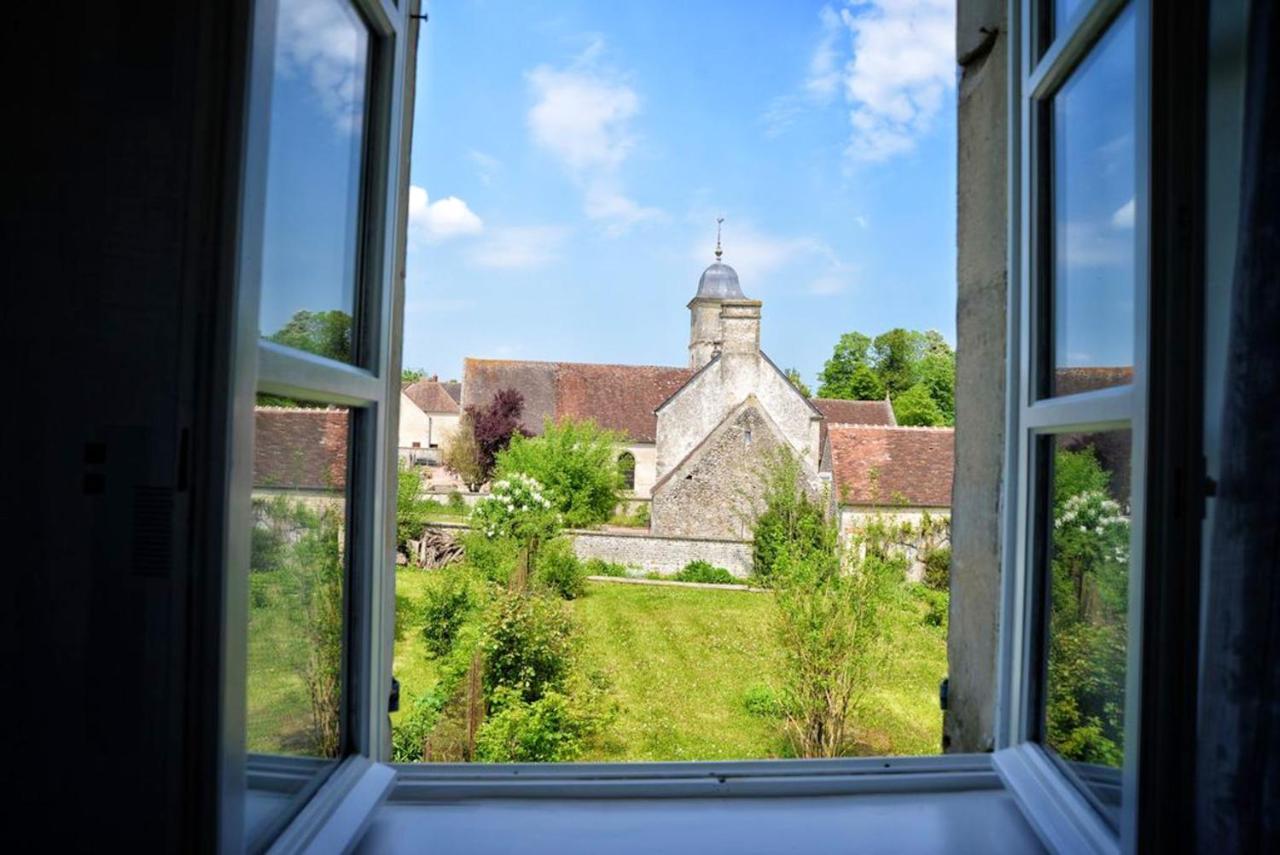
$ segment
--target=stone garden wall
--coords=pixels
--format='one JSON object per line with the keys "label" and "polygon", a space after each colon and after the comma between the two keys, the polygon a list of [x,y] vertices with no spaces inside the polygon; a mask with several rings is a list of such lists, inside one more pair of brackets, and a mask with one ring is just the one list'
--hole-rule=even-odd
{"label": "stone garden wall", "polygon": [[583,559],[595,558],[638,567],[646,572],[656,572],[666,575],[676,573],[690,562],[699,559],[724,568],[739,579],[749,577],[752,566],[752,543],[747,541],[672,537],[653,535],[646,532],[624,533],[613,531],[576,531],[570,533],[574,540],[576,554]]}

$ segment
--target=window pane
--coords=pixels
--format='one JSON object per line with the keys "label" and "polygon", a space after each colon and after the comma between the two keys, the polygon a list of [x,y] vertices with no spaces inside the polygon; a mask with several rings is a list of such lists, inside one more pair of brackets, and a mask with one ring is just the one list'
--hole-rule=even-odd
{"label": "window pane", "polygon": [[1133,8],[1126,10],[1058,93],[1052,106],[1052,359],[1051,394],[1065,394],[1131,382],[1134,353],[1135,244],[1134,239],[1135,186],[1135,30]]}
{"label": "window pane", "polygon": [[344,595],[344,546],[348,444],[350,413],[344,409],[261,397],[256,408],[248,614],[246,744],[249,755],[249,833],[268,825],[306,792],[341,753],[341,719]]}
{"label": "window pane", "polygon": [[1056,0],[1052,3],[1053,11],[1052,21],[1054,37],[1065,34],[1067,30],[1067,25],[1070,20],[1084,4],[1083,0]]}
{"label": "window pane", "polygon": [[278,13],[276,53],[272,91],[262,263],[261,334],[277,342],[345,362],[353,362],[352,343],[358,271],[361,170],[369,44],[365,26],[346,0],[281,0]]}
{"label": "window pane", "polygon": [[1118,813],[1123,745],[1127,633],[1126,622],[1130,535],[1130,431],[1121,430],[1087,434],[1060,435],[1048,441],[1052,448],[1052,495],[1048,585],[1047,681],[1044,697],[1044,742],[1070,764],[1113,821]]}

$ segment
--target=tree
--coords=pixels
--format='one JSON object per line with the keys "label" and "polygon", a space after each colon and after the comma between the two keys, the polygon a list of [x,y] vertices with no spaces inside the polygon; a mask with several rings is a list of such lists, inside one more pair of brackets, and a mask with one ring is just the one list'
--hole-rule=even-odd
{"label": "tree", "polygon": [[804,382],[798,369],[794,368],[787,368],[784,373],[787,378],[800,392],[805,398],[809,398],[813,396],[810,389]]}
{"label": "tree", "polygon": [[497,455],[495,478],[505,478],[520,472],[540,481],[566,526],[578,528],[598,524],[609,520],[619,502],[623,479],[615,458],[617,446],[623,435],[598,427],[594,422],[565,419],[557,423],[546,421],[541,437],[513,436],[508,447]]}
{"label": "tree", "polygon": [[516,472],[492,482],[490,495],[477,503],[471,517],[472,526],[490,540],[509,540],[519,544],[523,552],[523,558],[510,581],[514,591],[525,590],[540,547],[557,536],[563,526],[562,519],[542,484],[524,473]]}
{"label": "tree", "polygon": [[871,367],[865,364],[859,364],[854,370],[843,397],[854,400],[870,400],[883,401],[886,395],[886,390],[884,384]]}
{"label": "tree", "polygon": [[955,354],[944,341],[941,348],[928,350],[920,361],[918,368],[920,380],[941,412],[943,425],[955,425]]}
{"label": "tree", "polygon": [[941,410],[931,396],[927,387],[922,383],[917,383],[893,399],[892,404],[896,420],[900,426],[941,426],[944,422],[944,416]]}
{"label": "tree", "polygon": [[869,353],[872,341],[868,336],[856,331],[843,334],[835,346],[832,357],[828,359],[819,375],[820,384],[817,396],[824,398],[854,398],[850,385],[856,369],[859,365],[869,365],[870,360]]}
{"label": "tree", "polygon": [[487,475],[476,438],[474,424],[470,410],[459,419],[458,427],[446,448],[443,460],[445,467],[459,477],[472,493],[477,492],[487,479]]}
{"label": "tree", "polygon": [[342,362],[352,362],[352,317],[348,313],[338,310],[315,312],[300,310],[282,327],[269,337],[270,341]]}
{"label": "tree", "polygon": [[421,368],[414,369],[408,368],[402,368],[402,383],[414,383],[426,376],[425,370]]}
{"label": "tree", "polygon": [[872,344],[873,363],[876,373],[892,397],[896,397],[919,382],[918,364],[925,350],[926,338],[924,334],[896,327],[876,337]]}
{"label": "tree", "polygon": [[481,409],[473,405],[466,408],[466,414],[470,417],[473,435],[478,449],[478,457],[484,476],[482,480],[487,480],[493,471],[498,453],[507,448],[513,435],[526,433],[519,423],[523,408],[523,396],[514,389],[504,389],[497,392],[487,406]]}
{"label": "tree", "polygon": [[786,554],[800,559],[813,552],[827,552],[834,549],[835,531],[827,520],[822,504],[810,496],[803,486],[803,469],[795,455],[783,447],[769,460],[760,475],[763,487],[764,510],[755,521],[753,532],[753,576],[762,585],[769,586]]}

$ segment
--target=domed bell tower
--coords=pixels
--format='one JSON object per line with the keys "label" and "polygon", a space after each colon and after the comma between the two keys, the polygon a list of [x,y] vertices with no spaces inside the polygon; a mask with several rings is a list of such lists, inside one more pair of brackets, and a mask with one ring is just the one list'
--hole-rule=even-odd
{"label": "domed bell tower", "polygon": [[691,330],[689,348],[689,367],[699,369],[724,352],[756,352],[759,348],[759,336],[760,302],[747,299],[741,289],[736,271],[721,261],[722,255],[720,228],[724,218],[718,218],[717,223],[717,240],[714,254],[716,259],[701,275],[696,296],[687,304],[691,314]]}

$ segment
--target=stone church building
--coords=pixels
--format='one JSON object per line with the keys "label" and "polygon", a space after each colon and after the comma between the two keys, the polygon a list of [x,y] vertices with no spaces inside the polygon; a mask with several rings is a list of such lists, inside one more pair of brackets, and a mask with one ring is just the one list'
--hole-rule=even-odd
{"label": "stone church building", "polygon": [[[588,419],[627,436],[618,454],[633,468],[632,493],[638,500],[651,499],[651,536],[741,541],[750,537],[753,513],[758,509],[763,465],[777,448],[788,447],[801,462],[809,488],[816,494],[838,496],[843,486],[832,482],[838,472],[854,469],[823,464],[829,425],[854,424],[893,428],[897,425],[888,401],[841,401],[806,398],[760,347],[762,302],[745,296],[735,269],[722,262],[718,246],[715,261],[703,272],[689,304],[690,328],[687,365],[680,367],[499,360],[468,358],[463,367],[462,406],[484,407],[501,389],[514,388],[524,396],[523,428],[536,435],[546,420]],[[947,457],[946,487],[949,491],[951,460]]]}

